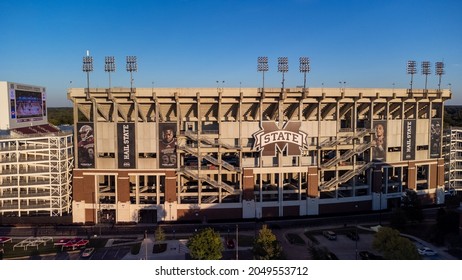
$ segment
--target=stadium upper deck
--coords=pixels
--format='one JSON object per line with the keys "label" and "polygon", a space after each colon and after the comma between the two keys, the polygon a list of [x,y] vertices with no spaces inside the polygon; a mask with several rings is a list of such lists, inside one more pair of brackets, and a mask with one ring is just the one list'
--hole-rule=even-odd
{"label": "stadium upper deck", "polygon": [[441,152],[441,131],[435,128],[442,125],[444,102],[452,96],[449,90],[428,90],[345,88],[264,88],[121,88],[69,89],[68,96],[74,105],[76,156],[77,167],[74,171],[73,210],[74,222],[147,222],[204,219],[219,219],[315,215],[321,214],[384,209],[400,203],[401,194],[408,189],[415,190],[425,203],[441,203],[444,198],[444,167]]}

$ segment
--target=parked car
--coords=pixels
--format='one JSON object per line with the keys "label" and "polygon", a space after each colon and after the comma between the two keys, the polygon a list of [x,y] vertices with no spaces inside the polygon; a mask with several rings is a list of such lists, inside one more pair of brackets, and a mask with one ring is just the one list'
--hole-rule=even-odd
{"label": "parked car", "polygon": [[227,238],[226,243],[227,250],[228,249],[234,249],[235,247],[235,243],[233,239],[231,238]]}
{"label": "parked car", "polygon": [[346,234],[347,236],[347,237],[354,241],[358,241],[359,240],[359,236],[357,232],[355,231],[350,231]]}
{"label": "parked car", "polygon": [[88,258],[94,253],[95,249],[96,248],[90,247],[88,248],[86,248],[83,252],[81,256],[83,258]]}
{"label": "parked car", "polygon": [[436,252],[433,250],[427,247],[422,247],[424,248],[418,248],[418,253],[423,256],[431,256],[436,255]]}
{"label": "parked car", "polygon": [[337,256],[332,252],[328,252],[326,255],[326,259],[329,260],[339,260]]}
{"label": "parked car", "polygon": [[335,232],[331,231],[323,231],[323,234],[327,239],[332,240],[336,240],[337,238],[337,236]]}
{"label": "parked car", "polygon": [[382,257],[374,254],[368,251],[360,251],[359,253],[359,257],[360,256],[362,260],[378,260],[383,259]]}

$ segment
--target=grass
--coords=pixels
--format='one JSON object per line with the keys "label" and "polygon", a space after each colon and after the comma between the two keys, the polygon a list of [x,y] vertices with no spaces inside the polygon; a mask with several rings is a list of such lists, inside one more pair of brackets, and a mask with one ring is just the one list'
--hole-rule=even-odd
{"label": "grass", "polygon": [[[44,245],[34,246],[30,246],[26,249],[23,247],[19,247],[13,248],[16,244],[22,241],[18,239],[11,242],[5,243],[2,248],[4,252],[2,258],[5,259],[26,258],[28,257],[41,255],[61,253],[62,249],[60,246],[53,246],[54,241],[49,241]],[[91,238],[88,243],[87,247],[101,248],[105,246],[108,240],[107,238]],[[77,251],[81,249],[77,249],[72,251]]]}
{"label": "grass", "polygon": [[4,244],[3,249],[4,249],[3,258],[4,259],[26,258],[32,256],[42,255],[47,254],[60,252],[62,248],[58,247],[55,247],[52,242],[48,242],[45,246],[41,245],[37,247],[39,248],[33,246],[29,247],[25,250],[26,249],[21,247],[14,248],[15,243],[16,244],[20,242],[15,242],[11,243],[8,243]]}

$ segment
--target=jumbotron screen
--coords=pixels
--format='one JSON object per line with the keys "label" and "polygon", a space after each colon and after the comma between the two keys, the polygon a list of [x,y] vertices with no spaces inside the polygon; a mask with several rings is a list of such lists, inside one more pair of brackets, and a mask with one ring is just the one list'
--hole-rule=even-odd
{"label": "jumbotron screen", "polygon": [[42,92],[36,92],[21,90],[15,90],[16,110],[16,115],[18,119],[28,118],[35,117],[40,117],[44,115],[45,108],[43,108],[44,104],[42,101]]}

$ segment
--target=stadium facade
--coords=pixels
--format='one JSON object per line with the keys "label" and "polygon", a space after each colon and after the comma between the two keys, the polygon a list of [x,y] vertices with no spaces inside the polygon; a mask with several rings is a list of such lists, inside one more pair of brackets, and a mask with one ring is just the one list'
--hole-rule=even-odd
{"label": "stadium facade", "polygon": [[450,90],[439,90],[372,88],[219,88],[73,88],[68,90],[68,98],[74,105],[75,153],[76,164],[73,177],[73,219],[74,223],[189,221],[266,218],[308,216],[364,211],[376,211],[398,206],[404,192],[409,189],[416,191],[424,204],[439,204],[444,202],[444,160],[442,154],[442,133],[433,133],[432,126],[442,125],[445,101],[451,97]]}
{"label": "stadium facade", "polygon": [[47,119],[46,88],[41,86],[36,86],[10,82],[0,82],[0,217],[48,216],[57,217],[71,214],[73,153],[73,132],[61,132],[57,127],[49,124]]}
{"label": "stadium facade", "polygon": [[446,190],[452,195],[454,195],[458,192],[462,191],[462,127],[451,127],[444,130],[443,139],[443,153],[445,160],[446,167],[445,170],[446,174],[445,179]]}

